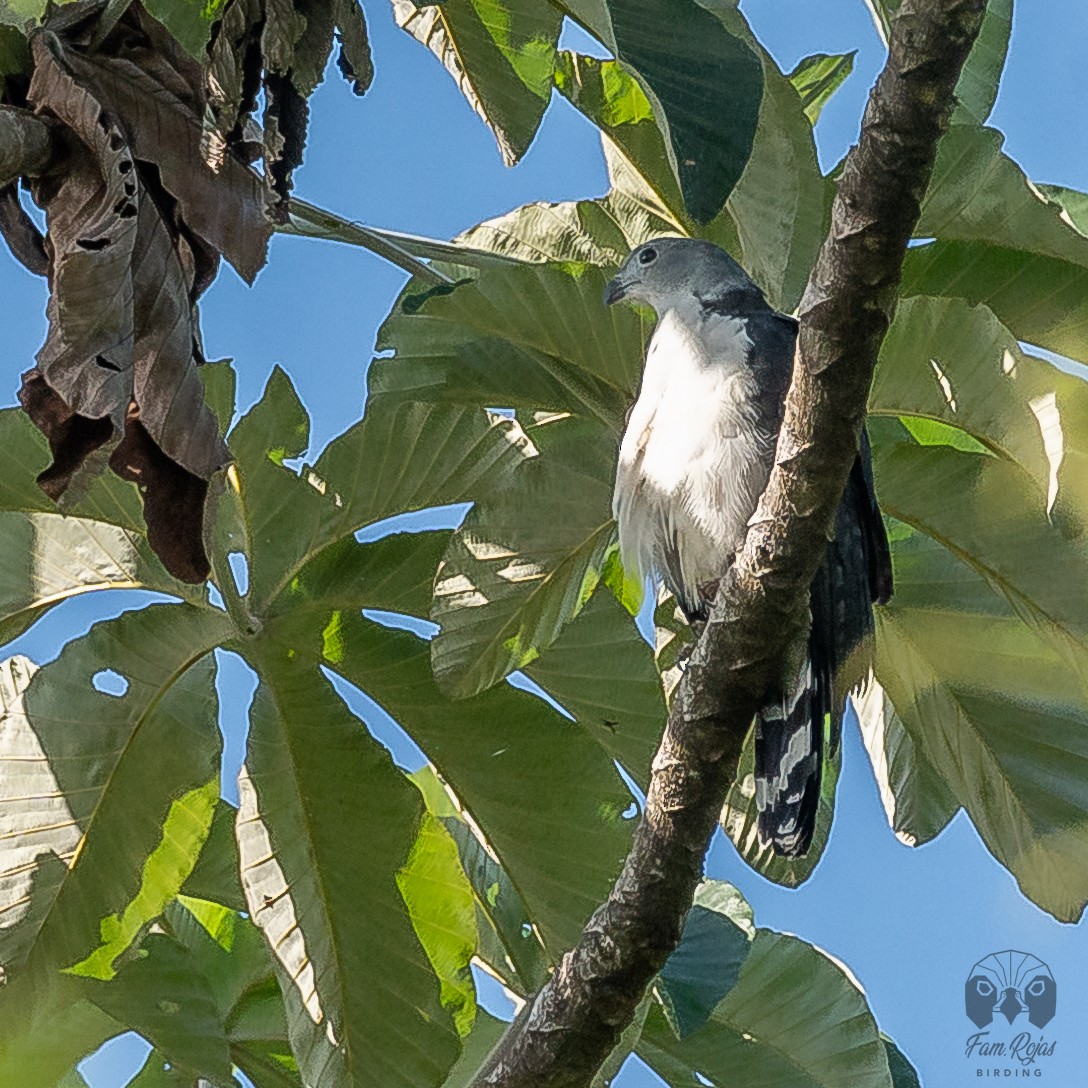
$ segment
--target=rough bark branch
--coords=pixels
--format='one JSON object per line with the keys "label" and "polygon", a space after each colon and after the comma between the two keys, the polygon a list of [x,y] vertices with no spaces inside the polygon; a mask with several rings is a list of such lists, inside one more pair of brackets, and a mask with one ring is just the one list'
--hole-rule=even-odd
{"label": "rough bark branch", "polygon": [[887,63],[870,95],[858,144],[848,156],[833,207],[831,225],[800,307],[801,333],[774,470],[737,563],[722,583],[710,620],[687,665],[654,766],[645,810],[628,857],[607,901],[593,914],[577,946],[565,955],[550,981],[525,1008],[473,1081],[473,1088],[582,1088],[618,1042],[647,986],[677,943],[747,730],[790,637],[807,623],[807,598],[853,458],[877,354],[894,310],[902,262],[931,173],[938,139],[947,126],[957,79],[981,23],[986,0],[904,0],[892,31]]}
{"label": "rough bark branch", "polygon": [[17,260],[35,274],[46,275],[48,271],[48,258],[41,234],[20,203],[17,187],[19,177],[39,177],[53,168],[64,153],[62,139],[56,127],[27,110],[0,104],[0,232]]}
{"label": "rough bark branch", "polygon": [[27,110],[0,104],[0,189],[5,188],[21,176],[39,177],[49,169],[62,149],[59,136],[54,126]]}

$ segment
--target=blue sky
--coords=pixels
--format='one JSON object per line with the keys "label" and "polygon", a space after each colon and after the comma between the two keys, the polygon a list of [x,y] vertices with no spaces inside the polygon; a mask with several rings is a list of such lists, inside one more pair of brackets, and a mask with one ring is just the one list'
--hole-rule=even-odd
{"label": "blue sky", "polygon": [[[1085,1083],[1078,1031],[1088,1017],[1088,948],[1082,926],[1061,926],[1021,897],[1012,878],[995,864],[962,815],[932,844],[912,851],[898,844],[888,829],[864,751],[854,731],[848,730],[832,844],[810,882],[796,892],[775,888],[745,868],[727,842],[718,841],[709,858],[709,874],[735,882],[753,903],[758,924],[800,934],[846,963],[864,986],[881,1025],[913,1059],[927,1088],[956,1088],[981,1081],[961,1053],[968,1026],[962,1011],[962,989],[970,966],[989,952],[1015,947],[1033,952],[1050,965],[1059,985],[1058,1014],[1046,1034],[1059,1042],[1042,1083],[1049,1088],[1076,1088]],[[434,58],[395,27],[385,0],[367,2],[377,69],[376,83],[365,98],[356,100],[338,78],[329,78],[314,99],[309,151],[296,183],[299,196],[368,223],[442,238],[524,202],[598,195],[606,186],[597,133],[560,99],[554,100],[535,144],[518,167],[504,170],[493,141]],[[358,417],[377,328],[405,277],[364,251],[281,236],[273,241],[270,263],[250,289],[227,269],[202,306],[208,356],[235,358],[243,408],[256,400],[274,363],[284,365],[313,416],[313,452]],[[1088,16],[1081,0],[1034,0],[1018,5],[1010,58],[992,123],[1007,135],[1007,149],[1034,180],[1088,189],[1088,112],[1084,108],[1084,58],[1088,53]],[[835,163],[853,142],[867,91],[883,60],[883,50],[862,0],[746,0],[742,6],[760,38],[787,70],[804,54],[859,50],[854,73],[825,111],[816,132],[823,163]],[[44,337],[45,288],[1,252],[0,286],[5,302],[5,346],[0,354],[0,403],[14,403],[18,380]],[[63,643],[97,620],[147,598],[108,592],[62,605],[20,639],[16,648],[41,662],[54,658]],[[252,682],[237,661],[224,657],[220,686],[229,765],[237,766]],[[106,1047],[82,1067],[93,1088],[121,1088],[138,1068],[146,1048],[136,1040],[121,1040]],[[643,1088],[657,1080],[631,1063],[621,1078],[622,1088]]]}

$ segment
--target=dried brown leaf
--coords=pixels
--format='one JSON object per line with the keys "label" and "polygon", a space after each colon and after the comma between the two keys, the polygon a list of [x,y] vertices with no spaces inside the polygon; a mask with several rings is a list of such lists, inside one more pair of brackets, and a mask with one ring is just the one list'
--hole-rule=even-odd
{"label": "dried brown leaf", "polygon": [[261,47],[266,71],[286,75],[294,65],[295,47],[307,26],[307,18],[295,9],[294,0],[265,0],[265,20],[261,38]]}
{"label": "dried brown leaf", "polygon": [[264,183],[248,166],[228,152],[217,172],[205,164],[201,150],[203,109],[194,108],[170,88],[127,59],[102,56],[85,57],[72,52],[64,58],[80,84],[91,89],[111,114],[121,120],[136,158],[157,164],[163,187],[179,202],[181,217],[187,227],[217,249],[248,283],[265,263],[272,225],[265,213]]}
{"label": "dried brown leaf", "polygon": [[357,95],[362,95],[369,87],[373,79],[374,71],[367,28],[363,11],[357,0],[333,0],[336,22],[339,29],[340,52],[338,58],[338,66],[345,79],[352,83],[352,90]]}
{"label": "dried brown leaf", "polygon": [[[41,180],[35,194],[47,213],[51,293],[47,313],[51,327],[36,369],[26,374],[20,397],[30,417],[47,437],[54,459],[38,480],[50,497],[66,499],[107,462],[116,473],[140,485],[150,543],[173,575],[187,581],[201,581],[209,571],[203,543],[203,519],[209,479],[230,460],[195,367],[203,360],[194,302],[217,272],[220,245],[233,245],[255,272],[271,227],[253,193],[263,194],[262,182],[236,160],[216,178],[198,156],[201,83],[187,57],[170,70],[170,51],[155,49],[155,37],[140,35],[141,11],[119,26],[133,38],[124,57],[87,58],[48,29],[33,37],[35,71],[28,98],[36,110],[64,125],[72,137],[72,154],[59,180]],[[232,233],[221,216],[224,206],[244,217],[256,209],[261,220]],[[210,194],[211,211],[186,218]],[[189,140],[187,147],[167,146],[179,133]],[[129,134],[146,129],[138,149]],[[146,69],[135,66],[133,55],[144,59]]]}

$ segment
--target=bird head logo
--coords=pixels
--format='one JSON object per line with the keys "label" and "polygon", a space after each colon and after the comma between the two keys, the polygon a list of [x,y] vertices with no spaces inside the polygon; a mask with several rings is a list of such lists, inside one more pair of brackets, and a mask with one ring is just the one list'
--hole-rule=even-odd
{"label": "bird head logo", "polygon": [[965,1006],[967,1015],[980,1029],[988,1026],[996,1015],[1003,1016],[1011,1026],[1023,1013],[1034,1027],[1042,1029],[1056,1013],[1056,983],[1048,966],[1032,954],[1011,950],[987,955],[973,966],[965,986]]}

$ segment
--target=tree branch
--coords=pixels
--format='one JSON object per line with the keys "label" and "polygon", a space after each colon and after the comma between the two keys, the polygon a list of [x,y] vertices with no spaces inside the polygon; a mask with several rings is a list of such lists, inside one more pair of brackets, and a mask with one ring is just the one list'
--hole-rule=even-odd
{"label": "tree branch", "polygon": [[801,333],[774,470],[736,563],[722,583],[710,620],[687,665],[655,761],[646,807],[626,863],[607,901],[593,914],[577,946],[565,955],[551,979],[523,1011],[473,1080],[473,1088],[574,1088],[586,1085],[617,1042],[648,985],[677,944],[750,722],[791,638],[803,632],[808,622],[807,597],[853,460],[877,354],[894,310],[903,259],[932,170],[937,142],[948,124],[956,81],[980,27],[986,0],[904,0],[893,28],[887,63],[869,97],[858,145],[848,155],[834,204],[831,225],[800,306]]}
{"label": "tree branch", "polygon": [[59,135],[52,125],[28,110],[0,104],[0,189],[5,188],[21,176],[38,177],[49,169],[62,149]]}
{"label": "tree branch", "polygon": [[48,271],[48,257],[41,234],[22,206],[16,185],[20,177],[38,177],[49,171],[65,150],[57,128],[28,110],[0,104],[0,232],[16,259],[35,274],[46,275]]}

